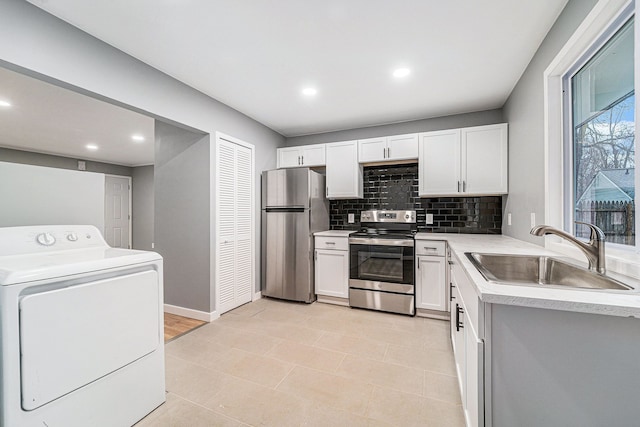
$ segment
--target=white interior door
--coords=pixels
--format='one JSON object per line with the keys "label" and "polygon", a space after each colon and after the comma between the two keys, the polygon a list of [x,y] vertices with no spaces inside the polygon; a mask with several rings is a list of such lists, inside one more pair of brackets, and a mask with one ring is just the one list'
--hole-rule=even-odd
{"label": "white interior door", "polygon": [[120,248],[131,248],[130,241],[131,230],[130,193],[131,177],[105,175],[105,231],[104,235],[105,239],[110,246]]}
{"label": "white interior door", "polygon": [[251,301],[254,287],[254,202],[253,147],[231,138],[218,136],[217,141],[217,224],[216,244],[217,248],[217,304],[220,314]]}

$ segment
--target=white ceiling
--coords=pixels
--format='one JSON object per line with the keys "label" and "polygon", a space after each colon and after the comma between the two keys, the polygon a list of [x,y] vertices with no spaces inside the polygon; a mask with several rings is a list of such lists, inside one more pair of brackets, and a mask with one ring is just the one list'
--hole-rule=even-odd
{"label": "white ceiling", "polygon": [[[273,1],[201,0],[120,0],[100,1],[68,0],[28,0],[37,6],[261,122],[286,136],[291,136],[498,108],[502,106],[567,0],[516,1],[512,0],[401,0],[277,0]],[[391,77],[391,71],[400,66],[410,67],[412,74],[400,82]],[[301,95],[301,89],[309,85],[317,87],[318,95],[311,99]]]}
{"label": "white ceiling", "polygon": [[[0,107],[0,146],[82,159],[93,160],[128,166],[154,164],[154,120],[148,117],[5,69],[0,68],[0,100],[7,100],[13,105],[9,108]],[[130,138],[134,133],[145,136],[145,142],[135,142]],[[85,146],[90,143],[98,145],[98,151],[88,151]]]}

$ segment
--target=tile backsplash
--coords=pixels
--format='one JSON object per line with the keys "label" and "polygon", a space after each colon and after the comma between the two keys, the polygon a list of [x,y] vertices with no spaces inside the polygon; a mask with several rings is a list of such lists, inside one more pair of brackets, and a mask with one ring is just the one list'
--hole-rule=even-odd
{"label": "tile backsplash", "polygon": [[[402,165],[374,166],[364,168],[364,199],[330,200],[330,221],[331,229],[360,229],[359,213],[363,210],[378,209],[401,210],[417,210],[417,223],[419,231],[432,232],[493,234],[501,234],[502,218],[502,196],[419,198],[418,193],[418,164]],[[432,225],[425,225],[425,217],[427,213],[433,214],[434,220]],[[355,214],[355,224],[348,224],[348,213]]]}

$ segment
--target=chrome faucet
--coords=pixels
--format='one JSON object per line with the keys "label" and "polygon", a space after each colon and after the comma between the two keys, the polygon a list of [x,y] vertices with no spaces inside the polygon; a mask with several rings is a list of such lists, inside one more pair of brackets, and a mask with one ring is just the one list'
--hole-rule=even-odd
{"label": "chrome faucet", "polygon": [[547,234],[553,234],[561,237],[576,245],[586,256],[588,260],[590,270],[596,270],[598,273],[605,274],[606,270],[605,265],[605,235],[601,229],[594,225],[577,221],[574,223],[586,225],[590,228],[590,239],[588,243],[583,242],[572,235],[561,230],[545,225],[537,226],[531,229],[530,234],[538,236],[543,236]]}

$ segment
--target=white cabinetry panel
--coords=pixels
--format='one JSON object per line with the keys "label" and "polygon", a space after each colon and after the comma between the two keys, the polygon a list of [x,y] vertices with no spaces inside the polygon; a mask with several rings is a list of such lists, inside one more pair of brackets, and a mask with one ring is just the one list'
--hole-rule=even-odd
{"label": "white cabinetry panel", "polygon": [[417,273],[416,292],[416,308],[442,311],[446,311],[446,286],[447,288],[446,271],[447,265],[445,256],[416,256],[417,264],[416,269]]}
{"label": "white cabinetry panel", "polygon": [[315,144],[315,145],[291,147],[279,148],[277,150],[277,168],[306,167],[310,167],[325,166],[325,144]]}
{"label": "white cabinetry panel", "polygon": [[357,141],[346,141],[326,144],[326,192],[327,198],[339,199],[342,198],[363,198],[363,172],[362,167],[358,162],[358,145]]}
{"label": "white cabinetry panel", "polygon": [[361,163],[380,162],[385,162],[397,160],[418,159],[418,134],[407,134],[385,137],[371,138],[358,141],[359,156],[357,160]]}
{"label": "white cabinetry panel", "polygon": [[421,133],[419,144],[419,195],[424,197],[437,196],[462,196],[506,194],[508,190],[508,160],[507,123],[451,130]]}
{"label": "white cabinetry panel", "polygon": [[[316,294],[341,298],[348,298],[349,252],[344,250],[316,249],[315,274],[315,278]],[[342,238],[346,241],[348,239]]]}

